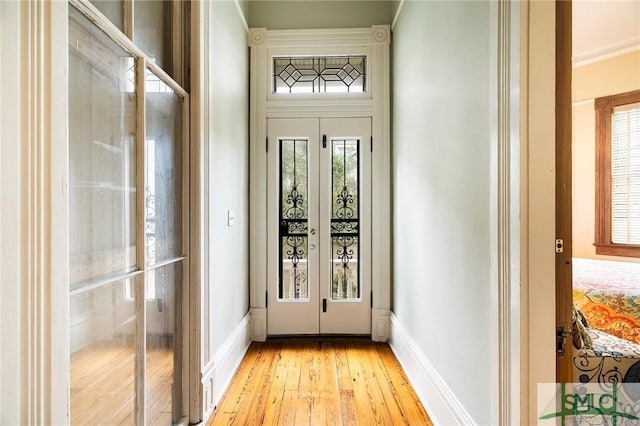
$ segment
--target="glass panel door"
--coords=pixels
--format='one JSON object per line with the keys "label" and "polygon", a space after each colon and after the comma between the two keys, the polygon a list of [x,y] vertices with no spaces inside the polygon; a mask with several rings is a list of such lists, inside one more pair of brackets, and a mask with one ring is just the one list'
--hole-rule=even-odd
{"label": "glass panel door", "polygon": [[369,214],[362,212],[370,212],[370,148],[371,123],[369,118],[345,119],[269,119],[268,124],[269,143],[268,160],[268,188],[276,189],[275,194],[268,196],[270,237],[268,259],[268,331],[269,335],[286,334],[369,334],[371,325],[370,242],[370,229]]}
{"label": "glass panel door", "polygon": [[276,119],[268,121],[269,142],[268,173],[269,191],[268,195],[269,211],[268,220],[270,229],[268,278],[269,282],[268,301],[268,329],[270,335],[291,334],[317,334],[319,327],[318,306],[319,302],[318,281],[318,226],[319,222],[318,199],[318,134],[317,119]]}
{"label": "glass panel door", "polygon": [[[69,119],[74,125],[70,126],[69,144],[70,200],[70,282],[72,291],[134,270],[136,266],[136,228],[135,175],[136,93],[134,88],[126,92],[122,91],[123,82],[127,79],[125,63],[134,59],[74,9],[70,8],[69,45],[69,88],[70,94]],[[97,57],[95,51],[103,51],[103,57]]]}
{"label": "glass panel door", "polygon": [[170,424],[178,421],[181,413],[179,409],[180,395],[179,364],[180,332],[182,279],[183,275],[182,242],[182,123],[183,100],[166,84],[150,71],[146,69],[145,78],[146,120],[145,133],[145,189],[144,193],[145,207],[145,280],[146,346],[146,419],[148,424]]}
{"label": "glass panel door", "polygon": [[359,252],[358,248],[359,234],[359,208],[360,200],[358,188],[359,184],[359,157],[360,139],[331,139],[332,206],[331,211],[331,278],[332,282],[331,291],[332,300],[360,299],[359,266]]}
{"label": "glass panel door", "polygon": [[135,420],[134,411],[136,344],[136,324],[139,319],[135,307],[135,296],[137,242],[135,170],[136,160],[136,107],[137,93],[133,87],[129,92],[122,90],[127,79],[125,63],[134,59],[76,10],[69,7],[69,205],[70,281],[69,285],[70,379],[70,420],[72,424],[132,424]]}
{"label": "glass panel door", "polygon": [[371,118],[321,118],[320,131],[324,141],[320,156],[320,193],[321,207],[320,226],[321,230],[320,283],[322,310],[320,317],[320,334],[370,334],[371,330],[371,126]]}
{"label": "glass panel door", "polygon": [[281,245],[280,249],[281,269],[279,279],[278,297],[279,301],[308,299],[309,292],[308,281],[308,213],[307,208],[308,202],[307,191],[308,187],[307,160],[308,139],[279,139],[280,157],[280,231]]}
{"label": "glass panel door", "polygon": [[183,333],[182,314],[187,240],[186,236],[185,193],[188,189],[185,177],[186,144],[182,121],[187,111],[187,94],[145,58],[137,58],[110,38],[106,33],[74,7],[69,6],[69,138],[70,284],[70,419],[72,424],[170,424],[179,422],[185,412],[182,393]]}

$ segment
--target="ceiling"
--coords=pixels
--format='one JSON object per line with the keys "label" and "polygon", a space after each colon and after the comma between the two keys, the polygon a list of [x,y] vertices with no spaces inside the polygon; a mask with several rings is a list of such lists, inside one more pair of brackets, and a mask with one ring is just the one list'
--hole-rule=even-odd
{"label": "ceiling", "polygon": [[600,56],[609,54],[622,49],[632,50],[633,48],[640,49],[640,0],[573,0],[573,53],[574,63],[591,59]]}

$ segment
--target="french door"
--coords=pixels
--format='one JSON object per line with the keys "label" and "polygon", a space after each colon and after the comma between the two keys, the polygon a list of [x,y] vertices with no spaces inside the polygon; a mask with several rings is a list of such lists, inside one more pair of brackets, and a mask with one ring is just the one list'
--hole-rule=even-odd
{"label": "french door", "polygon": [[371,118],[276,118],[268,120],[268,263],[267,325],[269,335],[306,334],[371,334]]}

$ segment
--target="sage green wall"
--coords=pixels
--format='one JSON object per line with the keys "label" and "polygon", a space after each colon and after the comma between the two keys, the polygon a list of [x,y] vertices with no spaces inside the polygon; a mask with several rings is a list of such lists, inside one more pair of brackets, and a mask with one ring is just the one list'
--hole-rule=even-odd
{"label": "sage green wall", "polygon": [[[209,212],[210,228],[209,239],[210,249],[209,270],[212,306],[210,307],[213,351],[217,351],[238,325],[248,311],[249,290],[248,273],[248,146],[248,58],[247,35],[234,3],[230,1],[213,1],[212,6],[212,38],[210,46],[213,58],[210,79],[210,116],[211,136],[209,152],[210,175],[209,180]],[[235,214],[235,225],[227,226],[227,210],[233,210]]]}
{"label": "sage green wall", "polygon": [[492,350],[490,339],[491,286],[490,277],[490,151],[489,100],[490,5],[488,1],[407,1],[403,6],[393,37],[393,238],[394,253],[393,276],[393,310],[399,321],[477,424],[491,424]]}
{"label": "sage green wall", "polygon": [[285,1],[255,0],[249,2],[247,21],[250,27],[273,29],[304,29],[327,28],[350,28],[367,27],[374,25],[391,24],[393,18],[392,13],[392,1],[343,0],[345,1],[321,0]]}
{"label": "sage green wall", "polygon": [[392,0],[391,3],[391,13],[392,19],[394,18],[397,13],[400,6],[402,2],[400,1],[402,0]]}
{"label": "sage green wall", "polygon": [[246,21],[249,22],[249,13],[250,13],[249,9],[249,5],[250,1],[248,0],[238,0],[239,5],[243,15]]}

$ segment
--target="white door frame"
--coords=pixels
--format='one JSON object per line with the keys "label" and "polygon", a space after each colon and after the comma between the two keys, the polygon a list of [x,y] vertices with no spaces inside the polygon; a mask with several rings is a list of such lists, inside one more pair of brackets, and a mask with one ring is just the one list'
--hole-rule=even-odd
{"label": "white door frame", "polygon": [[[372,163],[372,281],[373,301],[371,338],[375,341],[387,341],[389,337],[391,266],[390,201],[390,88],[389,59],[390,27],[386,25],[375,25],[368,28],[328,30],[269,30],[262,28],[250,29],[249,40],[251,64],[250,73],[250,206],[250,256],[251,260],[250,279],[250,304],[252,341],[265,341],[267,336],[266,294],[267,290],[267,154],[266,150],[267,118],[276,117],[371,117],[373,142]],[[302,55],[335,55],[358,54],[367,56],[367,92],[363,94],[276,95],[271,91],[271,56],[276,55]]]}

